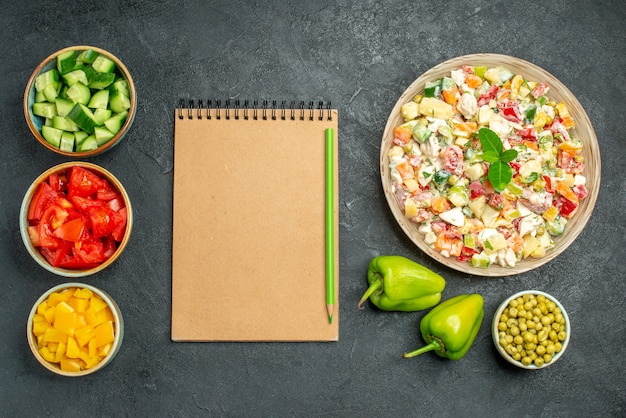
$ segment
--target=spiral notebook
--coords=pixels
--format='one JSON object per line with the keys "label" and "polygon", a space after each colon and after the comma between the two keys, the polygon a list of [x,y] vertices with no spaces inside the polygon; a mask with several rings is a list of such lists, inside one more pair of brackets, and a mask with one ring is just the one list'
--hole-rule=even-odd
{"label": "spiral notebook", "polygon": [[[172,341],[337,341],[339,336],[339,280],[337,188],[338,184],[337,155],[338,113],[327,103],[277,103],[273,101],[254,102],[183,100],[175,109],[174,144],[172,278],[172,314],[171,335]],[[333,319],[329,324],[326,303],[325,259],[325,134],[327,128],[334,128],[334,239],[335,303]]]}

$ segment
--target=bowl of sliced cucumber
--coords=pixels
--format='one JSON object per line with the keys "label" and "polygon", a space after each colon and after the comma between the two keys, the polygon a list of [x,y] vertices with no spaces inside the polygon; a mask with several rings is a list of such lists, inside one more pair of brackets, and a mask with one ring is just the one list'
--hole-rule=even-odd
{"label": "bowl of sliced cucumber", "polygon": [[134,120],[136,109],[136,92],[132,76],[124,64],[115,56],[109,52],[94,46],[72,46],[60,50],[50,55],[37,66],[30,77],[26,86],[23,105],[25,117],[30,130],[38,141],[49,150],[68,157],[81,158],[93,156],[106,151],[118,144],[128,131]]}

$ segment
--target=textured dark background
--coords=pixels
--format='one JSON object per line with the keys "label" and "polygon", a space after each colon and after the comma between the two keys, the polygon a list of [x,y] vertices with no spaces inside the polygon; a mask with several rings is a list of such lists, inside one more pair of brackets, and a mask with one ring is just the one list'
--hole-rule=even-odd
{"label": "textured dark background", "polygon": [[[621,0],[492,1],[488,0],[412,1],[94,1],[3,1],[0,17],[0,125],[2,190],[0,199],[0,416],[381,416],[615,417],[626,415],[624,219],[626,200],[624,123],[626,83],[626,4]],[[179,98],[328,99],[340,110],[340,341],[336,343],[171,343],[170,338],[171,241],[174,108]],[[378,157],[383,128],[394,103],[407,86],[427,69],[451,57],[478,52],[504,53],[530,61],[554,74],[578,97],[594,125],[602,154],[602,184],[596,208],[585,230],[568,250],[551,262],[534,271],[507,278],[468,277],[427,259],[403,234],[386,207],[379,178]],[[117,148],[91,160],[116,174],[129,192],[135,211],[135,225],[127,251],[109,270],[83,280],[109,292],[122,308],[126,329],[124,343],[114,362],[98,373],[79,380],[54,376],[38,365],[27,347],[24,322],[33,303],[47,288],[65,281],[37,266],[22,246],[18,228],[19,207],[27,187],[44,170],[64,160],[36,143],[26,126],[21,108],[24,87],[33,68],[56,49],[77,44],[95,45],[119,55],[133,75],[138,93],[137,115],[131,131]],[[430,354],[403,361],[400,353],[423,344],[416,327],[424,313],[383,313],[370,307],[358,312],[355,304],[366,286],[365,274],[370,258],[380,254],[404,254],[447,277],[447,295],[476,291],[485,296],[486,320],[469,354],[458,362],[447,361]],[[571,344],[563,359],[548,369],[534,373],[513,368],[500,359],[492,343],[488,325],[499,302],[511,293],[533,287],[554,294],[568,308],[573,328]],[[210,214],[210,208],[198,208],[198,222]]]}

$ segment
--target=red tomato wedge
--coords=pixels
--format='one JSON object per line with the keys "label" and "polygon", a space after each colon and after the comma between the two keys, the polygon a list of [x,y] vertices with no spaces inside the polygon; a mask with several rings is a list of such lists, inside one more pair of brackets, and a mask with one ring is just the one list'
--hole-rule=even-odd
{"label": "red tomato wedge", "polygon": [[68,188],[68,196],[70,199],[74,196],[87,197],[91,196],[99,190],[106,187],[106,182],[95,174],[90,171],[78,166],[72,167]]}
{"label": "red tomato wedge", "polygon": [[27,219],[30,221],[39,221],[45,210],[49,205],[49,204],[57,199],[58,195],[53,189],[47,182],[42,182],[39,186],[32,199],[29,208],[27,215]]}
{"label": "red tomato wedge", "polygon": [[54,230],[53,234],[54,236],[63,240],[73,242],[75,243],[80,241],[84,231],[85,227],[85,221],[81,218],[76,218],[62,224],[61,226]]}

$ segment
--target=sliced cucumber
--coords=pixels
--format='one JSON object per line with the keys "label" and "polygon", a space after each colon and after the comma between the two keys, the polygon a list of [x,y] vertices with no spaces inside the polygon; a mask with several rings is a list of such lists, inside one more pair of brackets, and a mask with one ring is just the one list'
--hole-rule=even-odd
{"label": "sliced cucumber", "polygon": [[65,95],[74,102],[77,103],[84,104],[84,105],[88,104],[91,98],[91,93],[90,88],[80,82],[77,83],[69,87]]}
{"label": "sliced cucumber", "polygon": [[90,135],[86,132],[81,130],[74,133],[75,143],[77,144],[82,143],[84,139],[88,137]]}
{"label": "sliced cucumber", "polygon": [[112,73],[115,69],[115,65],[114,61],[102,55],[98,55],[98,57],[93,61],[92,66],[96,71],[103,73]]}
{"label": "sliced cucumber", "polygon": [[89,81],[88,86],[94,89],[103,89],[109,86],[114,82],[116,77],[114,73],[102,73],[94,71],[89,77]]}
{"label": "sliced cucumber", "polygon": [[123,80],[119,80],[115,82],[109,88],[110,93],[109,98],[110,108],[114,113],[118,113],[126,111],[130,108],[130,102],[127,83]]}
{"label": "sliced cucumber", "polygon": [[87,64],[92,64],[99,54],[95,51],[91,49],[88,49],[83,51],[78,55],[77,60],[78,61]]}
{"label": "sliced cucumber", "polygon": [[128,113],[129,112],[125,111],[116,114],[112,117],[105,121],[104,122],[105,127],[114,134],[117,134],[121,129],[127,117]]}
{"label": "sliced cucumber", "polygon": [[109,90],[100,90],[93,94],[87,106],[92,109],[108,109],[109,101]]}
{"label": "sliced cucumber", "polygon": [[68,86],[72,86],[78,82],[80,82],[85,85],[89,84],[88,83],[87,75],[83,69],[76,69],[61,76]]}
{"label": "sliced cucumber", "polygon": [[51,69],[37,76],[35,80],[35,87],[36,91],[42,91],[49,84],[53,84],[57,89],[59,85],[59,73],[57,69]]}
{"label": "sliced cucumber", "polygon": [[87,107],[83,104],[77,103],[68,114],[68,118],[72,120],[76,125],[89,134],[91,134],[94,132],[94,128],[98,125],[96,121],[92,111]]}
{"label": "sliced cucumber", "polygon": [[34,103],[46,102],[47,100],[43,92],[44,91],[36,91],[35,94],[34,99]]}
{"label": "sliced cucumber", "polygon": [[56,87],[52,84],[48,84],[43,90],[42,92],[47,102],[54,102],[58,95],[58,92]]}
{"label": "sliced cucumber", "polygon": [[66,117],[74,106],[74,104],[72,101],[59,97],[55,98],[55,103],[57,115]]}
{"label": "sliced cucumber", "polygon": [[74,149],[75,141],[75,137],[74,133],[68,132],[63,132],[61,137],[60,142],[59,148],[64,151],[68,152],[72,152]]}
{"label": "sliced cucumber", "polygon": [[112,111],[109,109],[98,109],[100,108],[93,110],[94,117],[96,121],[98,126],[102,126],[106,120],[110,119],[112,116]]}
{"label": "sliced cucumber", "polygon": [[54,103],[42,102],[38,103],[34,103],[32,107],[33,114],[39,116],[46,118],[51,118],[57,115],[56,107]]}
{"label": "sliced cucumber", "polygon": [[61,75],[65,74],[75,69],[76,65],[76,50],[71,50],[60,54],[57,58],[57,69]]}
{"label": "sliced cucumber", "polygon": [[45,126],[45,124],[42,128],[42,135],[47,142],[56,147],[59,147],[63,131],[50,126]]}
{"label": "sliced cucumber", "polygon": [[104,144],[114,137],[116,135],[107,129],[108,128],[102,127],[95,127],[94,130],[94,135],[98,146],[100,146]]}
{"label": "sliced cucumber", "polygon": [[72,120],[67,117],[59,116],[58,115],[53,117],[53,123],[52,125],[54,128],[69,132],[75,132],[80,130],[77,124]]}
{"label": "sliced cucumber", "polygon": [[98,145],[95,136],[91,135],[87,137],[79,144],[77,144],[76,149],[77,152],[82,152],[97,149]]}

